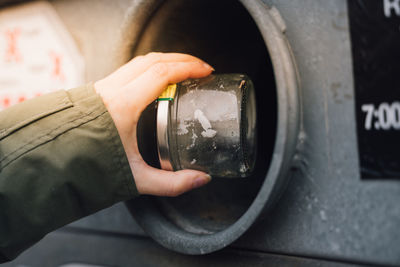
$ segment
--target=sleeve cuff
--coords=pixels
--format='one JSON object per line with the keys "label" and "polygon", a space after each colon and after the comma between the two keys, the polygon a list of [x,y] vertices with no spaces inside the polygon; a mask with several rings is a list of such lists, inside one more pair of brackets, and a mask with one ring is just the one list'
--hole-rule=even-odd
{"label": "sleeve cuff", "polygon": [[87,105],[87,101],[89,98],[93,105],[99,107],[104,112],[102,120],[104,124],[104,128],[108,130],[109,136],[109,142],[112,143],[112,151],[109,152],[113,154],[113,166],[115,166],[113,172],[117,174],[118,177],[122,177],[126,189],[126,193],[124,193],[120,196],[122,201],[138,196],[139,194],[135,184],[134,178],[131,170],[130,165],[121,140],[116,127],[112,118],[104,104],[100,95],[95,92],[94,85],[93,83],[88,83],[87,85],[69,90],[67,91],[70,97],[71,101],[75,104],[81,105],[82,104]]}

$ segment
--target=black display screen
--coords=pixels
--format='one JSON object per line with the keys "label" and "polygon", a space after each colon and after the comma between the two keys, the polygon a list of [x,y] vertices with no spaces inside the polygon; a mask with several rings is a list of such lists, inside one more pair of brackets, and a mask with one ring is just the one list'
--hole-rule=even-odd
{"label": "black display screen", "polygon": [[376,179],[395,178],[400,179],[400,0],[348,0],[354,75],[358,145],[361,179]]}

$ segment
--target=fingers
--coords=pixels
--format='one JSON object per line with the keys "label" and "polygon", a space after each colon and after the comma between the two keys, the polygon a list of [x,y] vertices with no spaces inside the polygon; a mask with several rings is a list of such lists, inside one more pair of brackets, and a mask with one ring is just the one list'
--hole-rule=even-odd
{"label": "fingers", "polygon": [[143,109],[161,94],[169,84],[176,83],[189,78],[199,78],[207,76],[213,71],[213,68],[204,62],[195,60],[197,61],[180,62],[158,63],[150,67],[142,74],[126,86],[126,88],[129,92],[131,99],[141,99],[140,103],[142,106],[137,108]]}
{"label": "fingers", "polygon": [[140,56],[136,57],[116,71],[110,75],[94,84],[96,92],[101,95],[106,106],[111,105],[115,102],[121,105],[121,98],[125,98],[123,103],[125,107],[131,109],[125,109],[126,112],[131,112],[135,109],[135,114],[139,113],[149,104],[159,96],[169,83],[174,83],[179,82],[187,78],[199,78],[209,75],[214,69],[203,61],[191,55],[176,53],[150,53],[144,56]]}
{"label": "fingers", "polygon": [[183,193],[206,184],[211,181],[211,177],[203,172],[192,170],[183,170],[174,172],[161,170],[149,166],[143,162],[141,167],[136,165],[134,169],[134,177],[137,188],[140,194],[145,194],[161,196],[177,196]]}
{"label": "fingers", "polygon": [[111,85],[115,88],[117,88],[125,85],[136,78],[147,70],[152,66],[158,63],[183,62],[204,62],[196,57],[190,55],[178,53],[161,53],[153,52],[147,54],[143,56],[138,56],[134,58],[130,61],[121,67],[116,71],[107,77],[107,80],[103,80],[99,81],[97,87],[102,87]]}
{"label": "fingers", "polygon": [[153,52],[145,55],[136,57],[129,62],[129,63],[124,66],[130,71],[131,75],[136,74],[140,75],[153,65],[160,63],[184,62],[204,62],[198,58],[191,55],[179,53],[163,53]]}

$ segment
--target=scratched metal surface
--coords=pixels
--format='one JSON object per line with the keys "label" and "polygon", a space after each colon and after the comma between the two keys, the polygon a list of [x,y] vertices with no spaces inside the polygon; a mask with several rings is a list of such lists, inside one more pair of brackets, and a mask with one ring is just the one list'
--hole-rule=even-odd
{"label": "scratched metal surface", "polygon": [[317,255],[321,257],[352,260],[363,262],[400,265],[400,232],[397,228],[400,224],[400,182],[396,181],[361,180],[359,174],[356,133],[353,80],[347,5],[346,0],[325,1],[303,0],[289,1],[269,0],[265,2],[278,8],[287,25],[287,37],[291,44],[298,66],[302,83],[303,114],[305,138],[302,155],[303,167],[295,173],[290,184],[273,212],[246,234],[236,245],[241,247],[303,255]]}

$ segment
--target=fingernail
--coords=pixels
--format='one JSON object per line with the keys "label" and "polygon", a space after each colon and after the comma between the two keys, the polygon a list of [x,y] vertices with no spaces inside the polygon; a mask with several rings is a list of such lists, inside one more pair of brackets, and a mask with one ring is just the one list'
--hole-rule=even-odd
{"label": "fingernail", "polygon": [[206,63],[203,63],[203,66],[212,70],[212,71],[216,71],[215,70],[213,67]]}
{"label": "fingernail", "polygon": [[211,176],[207,174],[207,175],[202,176],[195,179],[193,183],[193,188],[197,188],[202,186],[206,184],[212,180]]}

